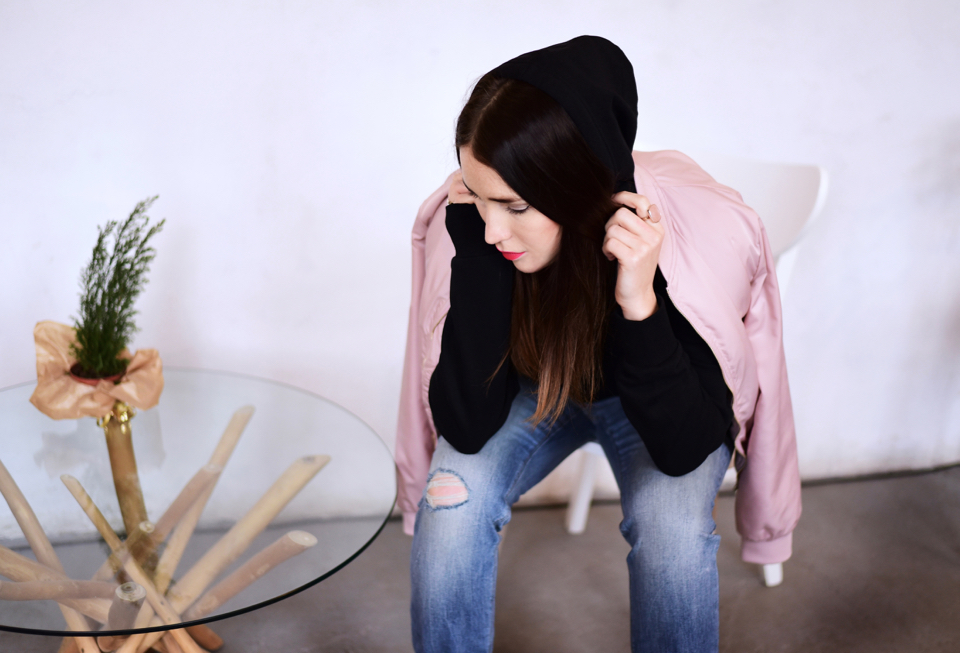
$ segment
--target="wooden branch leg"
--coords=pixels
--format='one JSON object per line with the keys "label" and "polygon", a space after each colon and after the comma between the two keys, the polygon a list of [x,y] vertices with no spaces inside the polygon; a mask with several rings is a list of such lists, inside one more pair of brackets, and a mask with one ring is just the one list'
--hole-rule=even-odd
{"label": "wooden branch leg", "polygon": [[[181,613],[193,603],[207,587],[211,581],[236,559],[290,501],[329,461],[331,457],[324,455],[313,455],[298,458],[266,492],[256,504],[212,547],[204,555],[168,592],[171,606],[175,611]],[[143,653],[158,638],[153,634],[149,634],[139,648],[139,653]],[[155,619],[152,623],[161,623]]]}
{"label": "wooden branch leg", "polygon": [[110,653],[117,650],[127,640],[127,636],[111,636],[97,636],[97,643],[101,651],[105,653]]}
{"label": "wooden branch leg", "polygon": [[[189,636],[190,632],[194,627],[185,630],[181,629],[178,631],[169,631],[160,633],[149,633],[155,637],[151,643],[146,643],[147,634],[139,634],[130,636],[116,653],[133,653],[139,650],[148,651],[151,649],[183,651],[182,647],[180,647],[174,634],[176,632]],[[210,650],[215,650],[220,647],[223,643],[222,639],[214,635],[214,639],[209,640],[209,643],[220,643],[215,647],[204,646]]]}
{"label": "wooden branch leg", "polygon": [[125,528],[128,535],[132,535],[140,523],[147,520],[147,513],[139,480],[129,421],[133,415],[132,409],[121,401],[116,401],[111,412],[102,420],[116,492]]}
{"label": "wooden branch leg", "polygon": [[[202,496],[203,492],[217,482],[222,467],[208,464],[199,470],[190,480],[155,524],[148,521],[141,522],[135,532],[129,535],[123,545],[148,571],[155,570],[158,563],[156,551],[191,506]],[[94,577],[99,577],[110,574],[110,565],[105,563]]]}
{"label": "wooden branch leg", "polygon": [[116,586],[109,583],[93,581],[58,580],[34,580],[20,582],[0,581],[0,600],[17,601],[49,600],[60,601],[67,599],[107,598],[112,596]]}
{"label": "wooden branch leg", "polygon": [[76,638],[70,637],[65,637],[62,641],[57,653],[80,653],[80,648],[77,642]]}
{"label": "wooden branch leg", "polygon": [[[106,637],[97,638],[102,651],[112,651],[120,649],[118,653],[134,652],[141,649],[148,650],[151,646],[156,647],[165,641],[169,644],[171,638],[170,631],[159,633],[150,633],[156,637],[151,643],[143,644],[148,634],[140,634],[127,637],[110,638]],[[204,649],[211,651],[217,650],[223,646],[224,642],[214,631],[205,625],[196,625],[185,628],[186,633],[199,645]],[[115,641],[108,641],[112,648],[106,648],[103,641],[111,639]],[[153,617],[153,612],[149,611],[151,618]]]}
{"label": "wooden branch leg", "polygon": [[[118,653],[134,653],[139,650],[146,638],[146,634],[136,634],[128,637],[118,651]],[[159,638],[154,643],[159,642]],[[148,611],[145,607],[144,612]],[[153,616],[151,612],[151,618]]]}
{"label": "wooden branch leg", "polygon": [[133,581],[118,587],[108,615],[107,630],[124,630],[132,628],[146,596],[146,589]]}
{"label": "wooden branch leg", "polygon": [[[195,474],[160,518],[156,524],[146,521],[139,524],[137,530],[128,536],[127,540],[123,543],[125,550],[130,551],[139,562],[148,561],[148,567],[154,569],[160,564],[155,559],[157,547],[166,539],[170,532],[181,519],[186,511],[199,499],[203,492],[214,484],[222,470],[220,466],[206,465]],[[122,567],[116,555],[111,555],[94,575],[92,579],[101,580],[115,577]]]}
{"label": "wooden branch leg", "polygon": [[183,618],[187,620],[197,619],[209,614],[282,562],[315,545],[318,541],[312,534],[302,531],[290,531],[251,558],[217,585],[209,590],[184,613]]}
{"label": "wooden branch leg", "polygon": [[156,551],[157,545],[154,540],[155,527],[151,521],[143,521],[138,524],[136,529],[122,544],[121,555],[124,550],[128,551],[138,563],[150,576],[154,575],[158,562],[158,556]]}
{"label": "wooden branch leg", "polygon": [[[116,552],[121,549],[121,542],[77,479],[65,474],[61,479],[81,506],[112,551]],[[124,568],[133,580],[144,588],[147,599],[165,624],[170,625],[181,623],[179,615],[165,598],[157,592],[152,581],[131,556],[124,559]],[[183,629],[169,631],[185,653],[201,653],[202,649],[194,642]]]}
{"label": "wooden branch leg", "polygon": [[[212,493],[219,476],[219,472],[207,488],[201,492],[198,498],[184,514],[166,547],[157,568],[156,585],[160,592],[165,592],[205,507]],[[253,406],[247,405],[235,411],[207,464],[222,470],[228,461],[238,441],[254,412]]]}
{"label": "wooden branch leg", "polygon": [[[5,466],[0,461],[0,491],[6,500],[33,551],[40,563],[65,575],[64,570],[53,548],[45,534],[33,510]],[[86,618],[78,612],[61,604],[60,608],[69,629],[76,631],[85,632],[90,630],[90,625]],[[81,653],[98,653],[95,641],[91,636],[74,638]]]}
{"label": "wooden branch leg", "polygon": [[[154,587],[161,593],[165,591],[176,568],[223,467],[228,461],[238,441],[254,412],[253,406],[244,406],[235,412],[221,437],[207,466],[195,475],[157,523],[152,536],[155,541],[160,542],[175,524],[179,523],[158,564]],[[120,653],[128,653],[138,651],[146,638],[146,633],[128,637],[120,649]],[[153,622],[154,612],[149,604],[141,609],[136,627],[145,627]],[[205,635],[208,642],[223,642],[214,632],[205,626],[190,627],[189,632]],[[113,576],[108,560],[94,578]],[[154,634],[149,645],[142,646],[144,650],[160,640],[160,635]],[[124,553],[119,556],[111,556],[117,566]]]}
{"label": "wooden branch leg", "polygon": [[164,635],[161,639],[154,643],[153,647],[149,650],[159,653],[182,653],[182,650],[176,642],[176,640],[168,633],[164,633]]}
{"label": "wooden branch leg", "polygon": [[[175,528],[160,559],[154,579],[157,590],[162,593],[166,591],[205,507],[213,491],[219,476],[218,472],[209,485],[201,491],[196,500],[186,511]],[[238,441],[254,412],[254,407],[248,405],[236,410],[223,433],[208,463],[212,468],[222,470],[228,461]],[[159,641],[159,635],[151,634],[149,643],[145,634],[131,637],[125,645],[120,649],[120,653],[129,653],[148,650],[153,642]],[[146,623],[152,623],[153,612],[148,605],[141,614],[150,616]]]}
{"label": "wooden branch leg", "polygon": [[[79,581],[67,580],[64,576],[64,580],[35,580],[16,582],[0,581],[0,600],[49,600],[62,601],[66,599],[72,599],[101,598],[113,593],[113,586],[107,583],[88,581]],[[79,647],[75,638],[69,637],[62,641],[60,651],[67,653],[79,653]],[[1,575],[11,576],[16,574],[9,572]]]}
{"label": "wooden branch leg", "polygon": [[[19,582],[44,581],[66,583],[73,583],[64,573],[55,570],[0,545],[0,575]],[[106,599],[68,599],[64,598],[57,602],[69,608],[94,619],[100,623],[106,623],[110,605],[110,601]]]}
{"label": "wooden branch leg", "polygon": [[249,511],[188,571],[168,593],[172,603],[178,611],[183,611],[195,601],[215,577],[234,561],[296,495],[329,461],[331,457],[324,455],[303,456],[292,464]]}
{"label": "wooden branch leg", "polygon": [[224,642],[212,629],[204,625],[191,626],[186,628],[187,631],[199,645],[208,650],[213,651],[217,650],[223,646]]}
{"label": "wooden branch leg", "polygon": [[207,464],[194,475],[156,523],[153,538],[158,543],[164,541],[189,508],[194,505],[204,491],[216,483],[223,468],[219,465]]}
{"label": "wooden branch leg", "polygon": [[166,649],[167,653],[183,653],[182,649],[177,643],[176,639],[172,636],[172,632],[165,635],[162,639],[160,643],[162,643]]}
{"label": "wooden branch leg", "polygon": [[[133,628],[147,593],[144,588],[138,584],[130,582],[117,587],[108,616],[107,630],[123,630]],[[113,651],[119,648],[128,637],[107,635],[97,637],[97,642],[101,650],[107,652]]]}
{"label": "wooden branch leg", "polygon": [[240,437],[245,429],[255,410],[252,405],[246,405],[234,412],[209,461],[210,464],[224,467],[229,459]]}

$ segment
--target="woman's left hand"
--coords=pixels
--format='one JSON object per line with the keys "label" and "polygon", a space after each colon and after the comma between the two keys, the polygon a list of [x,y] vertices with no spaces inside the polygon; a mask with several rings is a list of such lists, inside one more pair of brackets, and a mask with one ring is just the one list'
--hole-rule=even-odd
{"label": "woman's left hand", "polygon": [[467,188],[462,179],[462,170],[457,170],[452,176],[450,185],[448,189],[448,204],[475,204],[473,196]]}
{"label": "woman's left hand", "polygon": [[621,192],[612,197],[616,203],[635,209],[636,214],[625,208],[618,209],[605,225],[606,233],[602,250],[609,260],[618,260],[619,266],[615,294],[615,298],[627,320],[644,320],[657,311],[657,298],[652,286],[665,230],[660,222],[660,210],[644,196],[628,192]]}

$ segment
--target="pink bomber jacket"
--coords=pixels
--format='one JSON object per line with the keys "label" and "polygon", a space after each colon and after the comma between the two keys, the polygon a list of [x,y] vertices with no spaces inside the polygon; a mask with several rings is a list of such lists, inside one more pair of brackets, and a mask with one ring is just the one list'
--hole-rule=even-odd
{"label": "pink bomber jacket", "polygon": [[[661,209],[665,232],[658,265],[667,281],[669,298],[714,352],[733,397],[738,476],[736,524],[741,537],[741,554],[744,561],[762,564],[782,562],[791,556],[793,530],[801,513],[800,487],[794,422],[782,341],[781,307],[773,257],[763,225],[755,212],[744,204],[740,194],[716,181],[687,156],[675,151],[634,152],[636,189]],[[449,179],[421,205],[413,230],[413,284],[397,432],[398,500],[407,534],[411,534],[437,439],[428,401],[429,381],[439,358],[442,328],[449,307],[450,263],[455,251],[443,223]]]}

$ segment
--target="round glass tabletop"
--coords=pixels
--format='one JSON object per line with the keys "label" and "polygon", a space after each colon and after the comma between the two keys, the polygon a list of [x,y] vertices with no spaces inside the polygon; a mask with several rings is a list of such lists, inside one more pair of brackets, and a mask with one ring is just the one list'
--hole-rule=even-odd
{"label": "round glass tabletop", "polygon": [[[140,539],[134,556],[122,552],[108,563],[111,550],[66,484],[82,487],[122,540],[125,535],[103,430],[93,418],[53,421],[28,402],[35,382],[0,390],[0,459],[32,510],[64,569],[65,577],[39,566],[8,501],[0,505],[0,629],[51,635],[77,634],[66,623],[63,608],[80,612],[92,635],[118,635],[163,630],[213,621],[263,607],[310,587],[344,567],[374,540],[390,515],[396,498],[394,461],[384,442],[356,416],[317,395],[280,383],[228,373],[169,368],[164,371],[165,385],[158,407],[136,414],[130,422],[139,476],[149,521],[144,533],[156,526],[165,541],[157,543],[156,532]],[[145,601],[123,591],[134,589],[130,557],[136,558],[150,582]],[[210,464],[221,441],[240,429],[242,434],[222,470]],[[166,609],[156,610],[156,595],[165,596]],[[147,611],[164,613],[143,625]]]}

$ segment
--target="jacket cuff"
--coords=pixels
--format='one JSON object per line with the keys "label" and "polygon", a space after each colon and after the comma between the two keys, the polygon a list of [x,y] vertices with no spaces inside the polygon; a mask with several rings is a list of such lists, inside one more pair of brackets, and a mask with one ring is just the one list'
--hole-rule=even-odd
{"label": "jacket cuff", "polygon": [[417,512],[404,512],[402,516],[403,520],[403,531],[406,535],[413,536],[414,532],[415,523]]}
{"label": "jacket cuff", "polygon": [[772,564],[781,563],[789,559],[792,554],[792,532],[778,538],[764,541],[741,540],[741,557],[743,561],[756,564]]}

